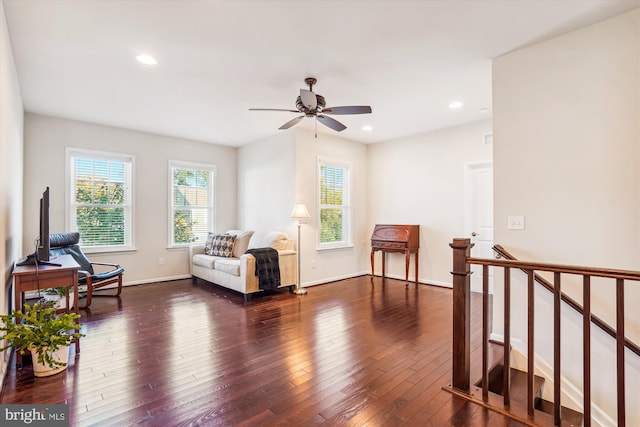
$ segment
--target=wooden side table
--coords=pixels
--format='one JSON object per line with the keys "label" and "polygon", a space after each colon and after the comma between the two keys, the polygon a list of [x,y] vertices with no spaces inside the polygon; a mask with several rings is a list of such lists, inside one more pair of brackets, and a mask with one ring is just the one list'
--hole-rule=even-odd
{"label": "wooden side table", "polygon": [[401,225],[377,224],[374,229],[371,239],[371,276],[373,280],[375,273],[375,269],[374,260],[376,251],[382,251],[382,278],[385,279],[386,253],[393,252],[405,253],[405,282],[408,286],[410,255],[413,253],[415,257],[415,283],[418,284],[419,253],[418,255],[420,240],[420,225]]}
{"label": "wooden side table", "polygon": [[405,257],[405,283],[409,283],[409,276],[410,256],[413,252],[415,260],[415,283],[418,284],[419,255],[419,248],[413,248],[399,249],[376,247],[372,247],[370,256],[371,260],[372,277],[374,277],[375,268],[374,256],[376,251],[380,251],[382,254],[382,269],[381,276],[384,280],[386,274],[385,270],[386,266],[386,254],[395,252],[404,253]]}
{"label": "wooden side table", "polygon": [[[38,266],[34,265],[16,266],[13,272],[14,286],[14,305],[16,310],[22,310],[24,303],[23,293],[27,291],[42,290],[49,288],[64,287],[68,288],[73,287],[73,310],[77,315],[78,311],[78,271],[81,267],[75,261],[71,255],[59,255],[50,261],[60,264],[60,266],[49,265],[43,264]],[[16,365],[19,370],[22,366],[22,356],[16,351]],[[78,338],[75,343],[76,353],[80,353],[80,342]],[[79,332],[79,326],[75,329]],[[68,301],[68,291],[67,293],[67,303]]]}

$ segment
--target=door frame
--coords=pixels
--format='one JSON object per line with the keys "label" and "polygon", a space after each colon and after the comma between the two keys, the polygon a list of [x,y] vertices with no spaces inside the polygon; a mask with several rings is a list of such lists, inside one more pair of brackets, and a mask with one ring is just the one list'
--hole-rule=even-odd
{"label": "door frame", "polygon": [[[472,215],[473,195],[473,176],[474,172],[484,169],[491,169],[493,175],[493,160],[483,161],[465,163],[464,174],[464,237],[471,238],[473,219]],[[489,288],[490,294],[493,294],[493,279],[490,275]],[[473,276],[472,279],[472,291],[481,293],[482,289],[477,289],[477,286],[473,286]],[[495,230],[495,219],[493,225]]]}

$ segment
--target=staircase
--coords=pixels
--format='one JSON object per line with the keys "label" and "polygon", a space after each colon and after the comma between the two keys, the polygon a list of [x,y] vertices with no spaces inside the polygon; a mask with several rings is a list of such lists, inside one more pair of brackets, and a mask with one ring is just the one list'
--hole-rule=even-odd
{"label": "staircase", "polygon": [[[625,384],[629,372],[629,380],[637,379],[639,374],[634,362],[627,365],[625,357],[640,357],[640,347],[625,337],[625,284],[633,282],[636,287],[640,281],[640,271],[632,271],[518,261],[499,246],[493,246],[502,259],[484,259],[471,257],[471,239],[454,239],[450,246],[453,250],[453,324],[452,383],[442,388],[456,395],[530,426],[578,426],[605,425],[626,426],[629,416],[629,425],[640,425],[640,414],[633,405],[627,408],[627,392]],[[576,404],[584,410],[583,415],[561,405],[562,396],[572,389],[572,383],[563,385],[561,356],[567,349],[562,346],[562,327],[565,323],[576,326],[582,339],[582,351],[571,348],[567,354],[579,357],[577,365],[569,365],[571,377],[583,386],[577,392],[581,397]],[[471,340],[470,279],[471,265],[482,265],[482,334],[479,338],[481,349],[471,357]],[[488,268],[503,271],[502,341],[500,345],[490,342],[491,325]],[[538,344],[535,337],[542,334],[535,326],[537,301],[546,302],[548,309],[545,313],[551,324],[546,322],[542,333],[548,338],[540,348],[548,354],[542,360],[545,376],[552,383],[543,395],[551,397],[551,402],[542,399],[545,379],[537,375],[534,363]],[[591,289],[596,286],[601,290],[613,290],[615,328],[591,313]],[[603,371],[592,361],[592,325],[609,336],[606,342],[614,363],[611,373]],[[562,279],[566,276],[582,278],[582,306],[562,292]],[[513,318],[524,319],[526,328],[518,330],[513,341],[511,335],[512,321],[512,288],[518,290],[519,306]],[[612,387],[598,389],[598,402],[592,400],[592,376],[601,379],[603,372],[614,381]],[[511,367],[512,343],[518,343],[525,353],[523,371]],[[563,307],[568,307],[579,316],[577,322],[570,323],[562,314]],[[512,284],[511,271],[524,271],[525,279]],[[553,275],[553,281],[546,281],[538,275],[537,271]],[[537,291],[548,296],[543,300],[536,296]],[[591,278],[598,278],[597,285],[591,285]],[[602,350],[602,340],[597,342]]]}
{"label": "staircase", "polygon": [[[511,401],[525,407],[527,403],[527,373],[511,367],[510,372],[510,389]],[[554,407],[553,403],[542,399],[542,392],[545,380],[542,376],[534,375],[534,390],[535,402],[534,406],[536,410],[553,416]],[[504,397],[504,366],[500,363],[494,366],[489,372],[489,382],[488,387],[490,392]],[[561,407],[560,411],[562,425],[573,426],[583,426],[583,414],[569,408]],[[480,380],[475,384],[478,388],[482,385]]]}

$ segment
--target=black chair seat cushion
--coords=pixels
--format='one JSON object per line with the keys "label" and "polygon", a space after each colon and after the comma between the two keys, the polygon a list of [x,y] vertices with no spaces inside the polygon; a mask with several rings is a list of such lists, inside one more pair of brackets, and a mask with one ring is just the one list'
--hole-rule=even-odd
{"label": "black chair seat cushion", "polygon": [[[97,273],[91,275],[92,281],[97,282],[103,281],[112,278],[116,277],[124,273],[124,268],[121,267],[119,268],[108,271]],[[82,284],[86,282],[86,275],[79,275],[79,283]]]}
{"label": "black chair seat cushion", "polygon": [[[80,308],[87,309],[91,303],[92,294],[93,290],[104,285],[117,282],[117,294],[113,296],[119,296],[122,289],[122,275],[125,269],[115,264],[105,263],[98,269],[103,270],[109,265],[112,269],[108,271],[94,271],[93,264],[84,254],[80,246],[80,236],[78,232],[50,234],[50,254],[55,263],[55,256],[70,255],[80,267],[79,270],[83,272],[78,274],[78,283],[85,286],[91,277],[91,285],[87,285],[87,301],[85,306]],[[102,263],[95,263],[96,266]]]}
{"label": "black chair seat cushion", "polygon": [[[54,256],[61,255],[71,255],[80,266],[80,270],[87,271],[91,276],[93,282],[98,282],[110,279],[124,273],[124,268],[120,267],[108,271],[96,273],[90,261],[83,253],[79,245],[79,233],[75,232],[68,233],[50,234],[50,255]],[[86,275],[79,275],[79,283],[82,284],[86,282]]]}

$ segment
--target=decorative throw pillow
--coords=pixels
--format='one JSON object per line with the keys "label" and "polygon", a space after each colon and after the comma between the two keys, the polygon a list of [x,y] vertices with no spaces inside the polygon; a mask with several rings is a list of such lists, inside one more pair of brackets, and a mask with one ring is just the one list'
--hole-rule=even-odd
{"label": "decorative throw pillow", "polygon": [[248,231],[237,234],[233,250],[233,257],[240,258],[246,251],[248,247],[250,240],[255,231]]}
{"label": "decorative throw pillow", "polygon": [[213,252],[213,245],[216,234],[212,232],[208,232],[207,239],[205,244],[204,253],[207,255],[213,255],[212,250]]}
{"label": "decorative throw pillow", "polygon": [[233,253],[233,248],[236,237],[237,236],[224,234],[225,235],[216,235],[214,236],[210,255],[224,257],[232,257]]}
{"label": "decorative throw pillow", "polygon": [[288,237],[286,233],[277,231],[267,231],[261,233],[255,234],[251,239],[248,247],[249,249],[270,247],[277,250],[283,250],[287,248],[288,241]]}

